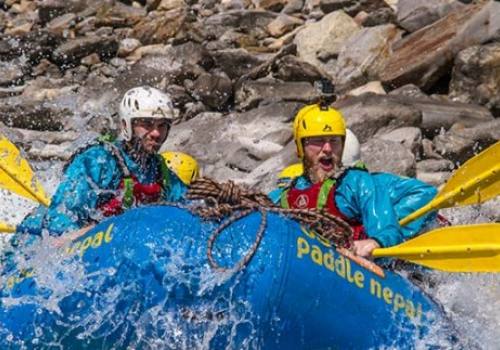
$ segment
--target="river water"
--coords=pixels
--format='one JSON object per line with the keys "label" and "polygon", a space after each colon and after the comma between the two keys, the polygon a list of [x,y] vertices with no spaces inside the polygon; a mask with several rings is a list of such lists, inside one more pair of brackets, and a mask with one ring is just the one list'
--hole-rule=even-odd
{"label": "river water", "polygon": [[[463,343],[465,343],[467,348],[475,348],[487,350],[494,350],[499,349],[500,329],[500,274],[480,274],[446,273],[428,270],[423,288],[436,300],[442,305],[453,320]],[[11,224],[16,224],[33,208],[35,204],[0,189],[1,202],[0,207],[0,218]],[[455,208],[442,211],[454,224],[463,224],[485,222],[491,220],[488,210],[481,207],[471,207],[469,208]],[[45,162],[34,164],[36,173],[50,196],[58,183],[62,167],[62,163],[54,163]],[[171,337],[177,337],[176,344],[185,344],[186,348],[197,347],[203,348],[207,346],[206,338],[202,337],[195,342],[185,339],[179,343],[178,338],[183,336],[182,330],[171,329]],[[155,322],[164,322],[172,324],[171,315],[157,315]],[[58,286],[62,283],[53,278],[53,288],[61,290],[63,294],[68,292],[64,286]],[[46,269],[57,269],[58,267],[50,264],[49,259],[42,259],[37,262],[46,265]],[[2,235],[2,245],[9,239],[9,235]],[[213,329],[208,328],[208,332],[213,332]],[[161,348],[163,344],[155,344]],[[89,332],[92,326],[89,324]]]}

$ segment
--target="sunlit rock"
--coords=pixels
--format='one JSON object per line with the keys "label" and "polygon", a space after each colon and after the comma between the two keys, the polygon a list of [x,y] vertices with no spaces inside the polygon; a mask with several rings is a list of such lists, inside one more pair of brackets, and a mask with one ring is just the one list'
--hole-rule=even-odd
{"label": "sunlit rock", "polygon": [[273,20],[267,27],[268,32],[274,37],[279,37],[295,28],[296,27],[301,25],[305,22],[297,17],[281,14]]}
{"label": "sunlit rock", "polygon": [[311,23],[306,23],[296,35],[294,41],[297,46],[297,54],[299,58],[313,65],[322,69],[330,74],[333,74],[335,64],[343,43],[360,29],[359,25],[349,16],[342,11],[336,11],[327,15],[317,22]]}
{"label": "sunlit rock", "polygon": [[340,110],[346,119],[348,127],[356,134],[362,143],[367,141],[373,137],[380,129],[387,131],[393,130],[400,127],[419,126],[422,120],[422,113],[416,108],[410,104],[401,102],[386,95],[378,95],[369,93],[359,96],[346,98],[335,103],[334,106]]}
{"label": "sunlit rock", "polygon": [[399,143],[404,146],[408,148],[413,154],[417,155],[419,151],[422,139],[422,134],[421,130],[417,127],[402,127],[389,132],[380,134],[378,138],[385,140]]}
{"label": "sunlit rock", "polygon": [[[362,155],[362,159],[365,163],[370,171],[375,172],[388,172],[406,176],[415,176],[416,172],[416,163],[414,154],[409,149],[398,142],[395,142],[373,138],[362,144],[361,151]],[[390,153],[390,157],[386,156]]]}
{"label": "sunlit rock", "polygon": [[341,93],[364,84],[371,80],[376,80],[381,72],[389,55],[391,44],[401,38],[401,31],[391,24],[380,26],[365,28],[357,32],[348,39],[342,46],[337,60],[337,64],[333,72],[333,80],[336,86],[337,91]]}
{"label": "sunlit rock", "polygon": [[399,0],[397,4],[398,9],[397,12],[397,19],[399,25],[409,32],[413,32],[425,26],[435,22],[453,10],[463,8],[465,5],[456,0],[427,0],[423,1],[405,0]]}
{"label": "sunlit rock", "polygon": [[383,82],[394,87],[411,83],[428,90],[440,78],[450,70],[453,59],[456,54],[467,47],[485,42],[495,37],[500,25],[500,21],[491,22],[500,10],[500,3],[495,1],[481,2],[452,11],[440,20],[405,37],[392,45],[392,52],[380,77]]}
{"label": "sunlit rock", "polygon": [[324,0],[320,0],[320,7],[324,13],[328,13],[339,10],[342,10],[351,16],[355,16],[359,12],[363,11],[368,12],[374,12],[380,9],[385,8],[389,8],[388,4],[383,0]]}

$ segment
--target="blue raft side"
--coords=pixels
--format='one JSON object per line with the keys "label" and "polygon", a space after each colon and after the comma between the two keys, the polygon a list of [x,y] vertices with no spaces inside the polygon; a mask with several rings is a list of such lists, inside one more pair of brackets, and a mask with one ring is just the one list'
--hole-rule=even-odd
{"label": "blue raft side", "polygon": [[[236,273],[222,273],[211,271],[206,255],[207,240],[216,225],[202,221],[185,210],[173,207],[158,206],[135,209],[101,223],[74,243],[68,253],[69,264],[83,262],[86,279],[57,301],[58,308],[48,307],[54,295],[48,287],[36,279],[49,272],[35,269],[33,276],[19,277],[20,271],[4,273],[0,315],[0,342],[12,348],[50,348],[50,344],[60,344],[69,348],[149,348],[153,339],[164,339],[169,348],[201,348],[326,349],[362,349],[392,346],[399,348],[414,348],[416,343],[431,346],[450,336],[452,329],[440,307],[418,288],[399,275],[389,271],[381,278],[337,253],[335,249],[292,221],[276,215],[268,215],[266,232],[257,252],[246,268]],[[247,251],[253,242],[261,220],[260,214],[255,213],[229,226],[218,239],[214,247],[214,257],[221,266],[233,267]],[[64,281],[73,279],[59,271],[57,277]],[[171,323],[158,322],[167,318]]]}

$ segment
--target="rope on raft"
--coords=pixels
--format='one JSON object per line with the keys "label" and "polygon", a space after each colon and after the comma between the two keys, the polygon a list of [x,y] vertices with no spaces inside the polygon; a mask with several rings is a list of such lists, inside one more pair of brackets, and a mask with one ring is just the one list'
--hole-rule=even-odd
{"label": "rope on raft", "polygon": [[[316,233],[337,247],[351,247],[353,232],[351,227],[343,220],[325,211],[314,208],[300,209],[285,209],[274,204],[265,194],[245,189],[231,181],[224,183],[219,183],[209,178],[199,178],[190,185],[187,195],[187,199],[198,200],[204,200],[204,205],[196,206],[190,210],[204,219],[215,220],[221,220],[225,217],[229,217],[213,232],[208,241],[207,254],[210,266],[214,269],[220,271],[239,271],[247,265],[255,253],[263,237],[267,223],[267,216],[269,212],[281,214],[296,220]],[[261,222],[256,235],[256,239],[247,253],[232,269],[225,268],[218,265],[212,254],[214,244],[221,232],[232,223],[256,211],[261,212]]]}

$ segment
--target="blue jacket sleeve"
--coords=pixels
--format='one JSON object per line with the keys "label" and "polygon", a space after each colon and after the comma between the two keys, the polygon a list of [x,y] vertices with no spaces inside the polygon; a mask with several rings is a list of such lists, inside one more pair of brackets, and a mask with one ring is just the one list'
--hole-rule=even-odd
{"label": "blue jacket sleeve", "polygon": [[178,176],[169,169],[166,170],[169,172],[168,179],[169,177],[169,182],[167,185],[166,191],[164,193],[164,200],[171,202],[185,201],[185,195],[187,191],[187,187],[178,177]]}
{"label": "blue jacket sleeve", "polygon": [[[93,220],[97,214],[96,209],[99,197],[111,188],[117,188],[121,172],[114,157],[103,147],[98,145],[92,147],[75,157],[66,170],[62,181],[58,187],[44,216],[41,223],[41,229],[46,229],[51,235],[60,235],[68,231],[79,229]],[[29,215],[21,224],[26,226],[35,219],[41,220]]]}
{"label": "blue jacket sleeve", "polygon": [[337,207],[343,214],[352,219],[362,222],[368,236],[378,241],[381,246],[386,247],[396,245],[403,241],[403,236],[400,229],[396,215],[386,188],[377,185],[374,177],[366,171],[351,169],[343,177],[337,187],[335,199]]}
{"label": "blue jacket sleeve", "polygon": [[268,198],[275,204],[280,204],[281,196],[284,190],[283,188],[277,188],[268,193]]}
{"label": "blue jacket sleeve", "polygon": [[[382,188],[387,190],[397,217],[398,221],[402,219],[428,203],[436,196],[437,192],[436,188],[419,180],[412,178],[402,177],[394,174],[386,173],[372,173],[376,183]],[[420,232],[437,217],[435,212],[430,212],[402,227],[400,229],[405,239],[409,239]]]}

